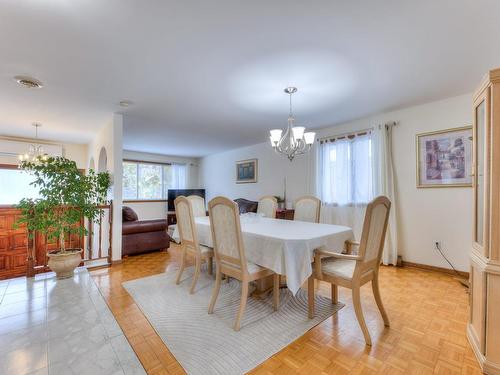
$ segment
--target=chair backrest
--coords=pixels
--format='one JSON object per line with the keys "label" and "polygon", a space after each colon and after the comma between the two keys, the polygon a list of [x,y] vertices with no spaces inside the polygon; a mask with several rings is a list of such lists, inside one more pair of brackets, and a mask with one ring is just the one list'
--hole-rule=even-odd
{"label": "chair backrest", "polygon": [[321,200],[313,196],[302,196],[295,201],[294,208],[294,220],[304,221],[309,222],[319,223]]}
{"label": "chair backrest", "polygon": [[198,241],[197,236],[196,229],[194,221],[193,209],[190,200],[183,196],[178,196],[174,202],[177,221],[177,225],[181,241],[181,245],[188,246],[192,247],[195,251],[199,251]]}
{"label": "chair backrest", "polygon": [[258,204],[257,213],[265,214],[263,215],[266,217],[271,218],[275,218],[276,216],[276,212],[278,204],[276,197],[272,196],[265,196],[261,198],[260,199]]}
{"label": "chair backrest", "polygon": [[194,217],[206,217],[205,199],[197,195],[191,195],[186,198],[191,202],[193,214]]}
{"label": "chair backrest", "polygon": [[225,197],[216,197],[209,202],[209,215],[212,234],[214,252],[217,263],[227,265],[243,271],[247,273],[247,266],[242,239],[241,228],[238,205],[233,201]]}
{"label": "chair backrest", "polygon": [[362,263],[366,265],[370,264],[378,267],[381,259],[384,246],[385,238],[389,216],[391,206],[391,202],[386,196],[379,196],[369,203],[366,210],[362,233],[359,248],[359,255],[363,258]]}

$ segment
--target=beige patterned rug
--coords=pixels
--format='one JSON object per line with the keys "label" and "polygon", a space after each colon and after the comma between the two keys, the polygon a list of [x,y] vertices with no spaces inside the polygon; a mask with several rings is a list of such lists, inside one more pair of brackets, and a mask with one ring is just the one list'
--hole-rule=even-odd
{"label": "beige patterned rug", "polygon": [[302,290],[294,298],[287,289],[281,289],[279,311],[273,311],[271,296],[264,300],[249,299],[240,332],[235,332],[232,328],[240,300],[240,282],[232,279],[229,284],[223,281],[213,315],[209,315],[207,311],[215,279],[204,271],[200,276],[195,294],[188,294],[193,270],[192,267],[185,270],[180,286],[175,285],[175,271],[122,283],[126,288],[169,349],[188,374],[194,375],[223,374],[233,375],[246,373],[289,344],[316,325],[341,309],[343,304],[332,305],[330,299],[316,295],[316,317],[310,320],[307,316],[307,293]]}

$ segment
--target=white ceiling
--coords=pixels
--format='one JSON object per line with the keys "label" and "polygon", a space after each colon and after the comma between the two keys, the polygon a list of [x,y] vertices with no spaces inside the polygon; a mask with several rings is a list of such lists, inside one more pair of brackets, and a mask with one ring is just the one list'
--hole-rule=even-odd
{"label": "white ceiling", "polygon": [[[42,137],[81,143],[90,141],[93,133],[111,118],[111,113],[122,110],[125,114],[124,149],[188,156],[200,156],[222,150],[265,141],[270,128],[286,126],[287,99],[282,89],[290,84],[298,86],[294,108],[298,122],[313,128],[328,126],[381,111],[471,92],[487,69],[500,66],[500,0],[418,0],[313,1],[293,0],[215,1],[67,0],[3,0],[0,4],[0,135],[33,136],[32,121],[43,122]],[[42,90],[29,90],[19,87],[11,77],[28,73],[46,84]],[[124,98],[136,103],[125,110],[116,104]]]}

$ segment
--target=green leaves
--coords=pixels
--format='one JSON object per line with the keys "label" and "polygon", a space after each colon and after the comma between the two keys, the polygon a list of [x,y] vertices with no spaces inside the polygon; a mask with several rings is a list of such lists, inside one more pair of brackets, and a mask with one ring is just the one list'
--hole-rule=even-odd
{"label": "green leaves", "polygon": [[41,199],[22,199],[17,206],[22,214],[15,226],[25,223],[30,234],[36,231],[46,234],[51,239],[59,239],[63,247],[65,242],[61,240],[66,235],[74,233],[85,236],[87,232],[83,224],[82,218],[85,217],[94,222],[99,222],[102,210],[97,206],[106,204],[108,191],[110,184],[110,176],[108,172],[100,173],[90,170],[86,176],[79,171],[75,162],[63,157],[49,157],[45,160],[39,159],[35,162],[25,161],[21,163],[21,168],[33,176],[32,186],[38,187]]}

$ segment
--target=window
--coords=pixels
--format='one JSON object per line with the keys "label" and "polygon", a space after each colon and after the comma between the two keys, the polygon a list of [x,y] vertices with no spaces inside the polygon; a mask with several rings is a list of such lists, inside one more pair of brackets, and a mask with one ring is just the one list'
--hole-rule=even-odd
{"label": "window", "polygon": [[335,139],[329,139],[320,143],[320,151],[319,180],[322,199],[323,203],[332,204],[345,205],[362,203],[367,203],[373,199],[373,192],[372,141],[370,133],[364,133],[361,135],[353,135]]}
{"label": "window", "polygon": [[29,184],[35,179],[30,174],[14,167],[12,168],[0,168],[0,204],[17,204],[23,198],[39,198],[38,189]]}
{"label": "window", "polygon": [[145,162],[129,161],[123,161],[123,200],[160,200],[167,199],[167,195],[168,189],[180,189],[185,188],[186,182],[186,166],[178,164],[166,164]]}

